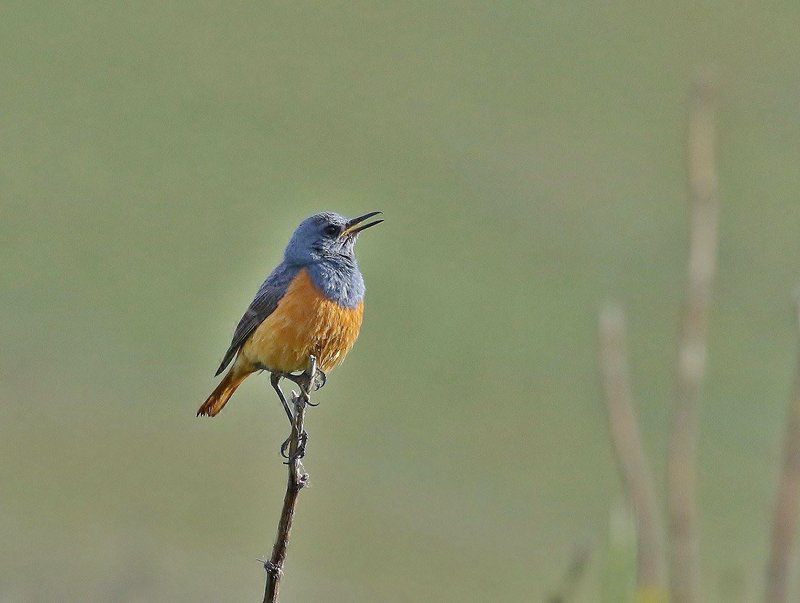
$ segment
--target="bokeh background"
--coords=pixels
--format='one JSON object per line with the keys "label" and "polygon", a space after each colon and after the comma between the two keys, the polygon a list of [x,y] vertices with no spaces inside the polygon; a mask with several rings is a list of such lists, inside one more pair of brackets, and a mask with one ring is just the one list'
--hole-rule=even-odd
{"label": "bokeh background", "polygon": [[264,574],[256,559],[271,548],[286,479],[277,450],[288,429],[265,377],[249,379],[218,419],[195,419],[236,322],[301,218],[325,208],[352,215],[380,208],[387,222],[363,235],[358,252],[369,290],[362,336],[348,361],[332,375],[308,419],[311,440],[306,464],[314,485],[302,495],[283,588],[286,601],[534,601],[556,589],[578,545],[591,542],[593,560],[577,597],[596,602],[602,591],[608,525],[621,498],[596,377],[596,316],[606,299],[620,299],[629,313],[636,393],[647,448],[659,477],[663,472],[675,342],[686,255],[684,139],[688,84],[696,68],[713,63],[720,83],[719,164],[723,205],[709,371],[703,399],[700,480],[702,554],[706,600],[724,600],[732,583],[747,601],[761,592],[769,519],[796,350],[790,292],[800,278],[800,6],[795,3],[466,3],[2,2],[0,20],[0,596],[3,601],[260,601]]}

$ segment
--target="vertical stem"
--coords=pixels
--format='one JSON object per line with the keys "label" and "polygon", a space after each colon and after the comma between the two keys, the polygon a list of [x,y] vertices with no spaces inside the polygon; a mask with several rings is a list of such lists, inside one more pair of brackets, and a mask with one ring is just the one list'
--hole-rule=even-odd
{"label": "vertical stem", "polygon": [[637,529],[637,590],[640,596],[652,601],[665,600],[665,564],[661,522],[655,492],[653,475],[643,447],[634,405],[627,357],[624,314],[620,308],[611,305],[602,312],[599,325],[599,358],[610,432],[619,471],[621,475],[627,499],[633,511]]}
{"label": "vertical stem", "polygon": [[567,603],[574,600],[575,594],[588,567],[591,559],[592,548],[588,543],[584,543],[576,548],[569,565],[563,577],[558,591],[548,596],[545,603]]}
{"label": "vertical stem", "polygon": [[[772,531],[770,557],[767,568],[765,602],[770,603],[783,603],[788,601],[789,569],[800,508],[800,353],[798,359],[794,394],[789,406],[784,444],[784,453],[783,468],[780,478],[775,505]],[[796,308],[798,327],[800,327],[800,292],[797,293]]]}
{"label": "vertical stem", "polygon": [[690,230],[689,267],[679,339],[675,398],[668,454],[668,506],[671,552],[671,602],[676,603],[692,603],[700,599],[700,583],[696,497],[696,455],[698,431],[698,401],[706,364],[708,319],[711,300],[711,287],[716,264],[719,204],[714,152],[714,107],[712,90],[708,81],[701,80],[696,83],[692,97],[688,137],[688,157]]}
{"label": "vertical stem", "polygon": [[304,424],[305,414],[309,400],[308,392],[311,388],[316,369],[316,360],[312,355],[310,368],[306,373],[308,380],[299,395],[292,391],[292,404],[294,408],[294,418],[290,437],[287,486],[277,532],[277,536],[270,559],[263,564],[267,573],[264,599],[264,603],[276,603],[279,599],[279,590],[298,497],[301,490],[307,485],[309,477],[305,471],[300,459],[301,441],[304,433]]}

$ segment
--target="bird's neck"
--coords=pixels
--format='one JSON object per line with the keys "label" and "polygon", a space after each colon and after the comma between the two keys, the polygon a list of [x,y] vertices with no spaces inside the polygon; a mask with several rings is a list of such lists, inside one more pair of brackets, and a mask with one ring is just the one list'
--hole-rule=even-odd
{"label": "bird's neck", "polygon": [[326,259],[309,265],[308,270],[313,282],[327,298],[344,307],[352,308],[357,306],[363,301],[365,290],[364,282],[355,258],[342,260],[338,259]]}

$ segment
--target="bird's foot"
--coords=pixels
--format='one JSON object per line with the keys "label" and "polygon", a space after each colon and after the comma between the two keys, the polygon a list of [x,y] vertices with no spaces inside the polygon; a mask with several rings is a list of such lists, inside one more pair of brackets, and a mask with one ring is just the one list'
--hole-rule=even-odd
{"label": "bird's foot", "polygon": [[[312,376],[306,371],[299,374],[285,373],[282,376],[296,384],[307,395],[320,389],[327,383],[327,377],[325,372],[318,368]],[[307,402],[312,406],[316,406],[318,404]]]}
{"label": "bird's foot", "polygon": [[325,372],[321,369],[317,368],[316,372],[311,380],[312,391],[317,391],[325,385],[327,381],[327,376]]}
{"label": "bird's foot", "polygon": [[283,458],[287,459],[284,464],[288,464],[296,460],[302,459],[305,455],[305,451],[308,438],[308,434],[305,430],[299,437],[297,447],[294,453],[292,455],[290,452],[292,441],[292,436],[286,439],[281,446],[280,453]]}
{"label": "bird's foot", "polygon": [[301,375],[305,378],[304,385],[301,385],[306,393],[305,400],[308,405],[314,407],[320,405],[311,401],[308,394],[319,390],[327,383],[327,377],[325,372],[314,363],[312,366],[313,374],[309,375],[309,372],[305,372]]}
{"label": "bird's foot", "polygon": [[306,447],[308,440],[308,433],[304,431],[300,436],[297,449],[294,454],[289,460],[292,461],[302,459],[305,455]]}

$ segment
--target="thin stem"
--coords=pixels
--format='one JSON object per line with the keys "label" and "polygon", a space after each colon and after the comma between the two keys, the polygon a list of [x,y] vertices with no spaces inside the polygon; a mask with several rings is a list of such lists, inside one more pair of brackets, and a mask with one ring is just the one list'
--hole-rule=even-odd
{"label": "thin stem", "polygon": [[609,306],[601,314],[599,325],[599,358],[610,432],[619,471],[621,475],[626,495],[635,517],[637,530],[637,591],[642,595],[647,594],[651,600],[665,600],[665,564],[662,526],[656,496],[653,476],[643,447],[634,405],[627,356],[624,313],[617,306]]}
{"label": "thin stem", "polygon": [[688,152],[690,239],[688,274],[679,339],[675,398],[668,454],[668,506],[671,554],[671,602],[676,603],[692,603],[700,599],[700,583],[696,496],[696,455],[698,431],[698,402],[706,365],[708,320],[711,301],[711,285],[716,268],[719,204],[715,163],[714,105],[711,85],[706,79],[695,84],[689,121]]}
{"label": "thin stem", "polygon": [[291,403],[294,409],[289,446],[287,487],[275,541],[270,559],[264,563],[267,576],[263,603],[274,603],[278,601],[280,583],[282,576],[298,498],[300,492],[308,483],[309,477],[300,461],[304,451],[306,435],[304,429],[305,414],[309,401],[309,393],[314,376],[317,371],[317,361],[312,355],[309,368],[304,374],[307,378],[298,382],[300,393],[296,394],[293,390]]}
{"label": "thin stem", "polygon": [[558,590],[547,598],[547,603],[566,603],[573,600],[577,591],[581,581],[585,574],[591,560],[592,548],[588,542],[576,547],[569,565],[562,579],[561,584]]}
{"label": "thin stem", "polygon": [[[767,568],[767,580],[765,598],[766,603],[783,603],[788,601],[789,577],[789,570],[800,508],[800,353],[798,359],[794,394],[789,406],[784,444],[784,453],[783,468],[780,478],[775,505],[772,530],[770,557]],[[800,329],[800,290],[796,302],[797,321]]]}

